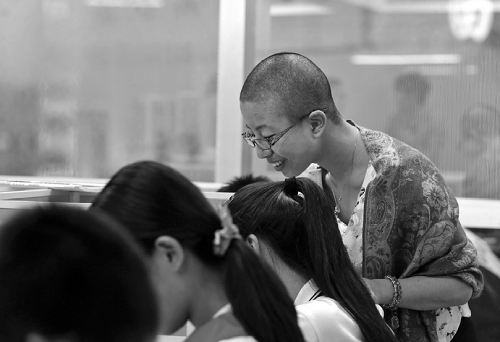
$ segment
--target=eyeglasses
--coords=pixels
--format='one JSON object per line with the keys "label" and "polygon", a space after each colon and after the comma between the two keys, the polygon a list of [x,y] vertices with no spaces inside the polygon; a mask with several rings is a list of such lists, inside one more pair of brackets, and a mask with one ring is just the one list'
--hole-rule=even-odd
{"label": "eyeglasses", "polygon": [[[248,144],[250,146],[254,148],[257,146],[263,150],[268,150],[279,141],[279,139],[292,128],[301,122],[305,118],[309,116],[314,110],[313,111],[305,115],[299,119],[296,123],[282,131],[276,134],[269,137],[260,138],[256,138],[254,133],[246,132],[242,133],[242,137]],[[319,109],[322,111],[326,111],[326,109]]]}

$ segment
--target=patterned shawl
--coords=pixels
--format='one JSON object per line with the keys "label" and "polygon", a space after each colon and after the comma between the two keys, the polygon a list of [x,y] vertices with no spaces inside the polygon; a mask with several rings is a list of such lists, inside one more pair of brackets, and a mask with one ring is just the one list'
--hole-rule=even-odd
{"label": "patterned shawl", "polygon": [[[366,189],[363,237],[363,276],[372,279],[380,279],[387,275],[403,278],[414,276],[453,276],[461,279],[473,288],[473,298],[479,296],[483,285],[482,275],[476,261],[476,249],[467,238],[458,219],[459,215],[458,203],[435,166],[419,151],[383,133],[359,127],[364,144],[377,175]],[[397,309],[400,325],[396,333],[401,341],[426,341],[437,342],[435,311],[418,311],[406,309]]]}

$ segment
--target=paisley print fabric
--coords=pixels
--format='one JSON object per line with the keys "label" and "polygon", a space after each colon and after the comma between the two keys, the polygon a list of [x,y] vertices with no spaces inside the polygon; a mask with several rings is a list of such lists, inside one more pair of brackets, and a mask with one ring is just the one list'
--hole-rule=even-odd
{"label": "paisley print fabric", "polygon": [[[363,240],[363,276],[371,279],[382,278],[388,274],[403,278],[414,276],[452,276],[459,277],[473,288],[473,298],[477,297],[482,290],[483,282],[476,260],[476,250],[465,234],[458,219],[458,203],[435,166],[419,151],[383,133],[359,127],[362,139],[377,175],[366,188],[365,197]],[[402,341],[425,341],[438,342],[435,311],[418,311],[406,309],[398,309],[400,326],[396,333]],[[385,316],[390,319],[390,315]]]}
{"label": "paisley print fabric", "polygon": [[[353,212],[347,225],[345,224],[337,217],[337,221],[340,232],[352,263],[359,274],[362,274],[363,250],[363,226],[364,208],[366,187],[376,176],[376,172],[370,162],[368,166],[362,186]],[[439,309],[435,311],[437,334],[439,342],[450,342],[457,332],[462,317],[470,317],[471,313],[468,304],[465,305]],[[418,223],[413,227],[407,228],[418,231],[425,226],[421,224],[427,221],[422,217],[416,215],[414,220]],[[328,181],[329,177],[324,180]]]}

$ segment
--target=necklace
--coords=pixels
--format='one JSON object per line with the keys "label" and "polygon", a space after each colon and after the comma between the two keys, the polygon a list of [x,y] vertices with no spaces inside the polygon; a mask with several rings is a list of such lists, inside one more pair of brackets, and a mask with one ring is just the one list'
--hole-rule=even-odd
{"label": "necklace", "polygon": [[347,185],[350,181],[352,174],[353,170],[353,166],[356,149],[357,147],[358,135],[356,135],[356,137],[353,151],[351,159],[351,164],[349,176],[347,180],[344,184],[342,192],[337,201],[335,194],[336,193],[332,191],[336,203],[335,204],[334,214],[338,217],[340,213],[340,203],[344,194]]}

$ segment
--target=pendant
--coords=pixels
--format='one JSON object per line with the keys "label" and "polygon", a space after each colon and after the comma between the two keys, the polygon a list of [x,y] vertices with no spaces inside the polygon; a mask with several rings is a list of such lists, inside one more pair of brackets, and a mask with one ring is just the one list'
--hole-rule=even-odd
{"label": "pendant", "polygon": [[399,328],[399,319],[396,312],[394,312],[392,317],[391,320],[391,326],[393,330],[395,330]]}
{"label": "pendant", "polygon": [[338,217],[340,213],[340,209],[338,205],[335,205],[335,207],[334,212],[337,217]]}

